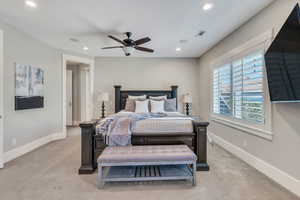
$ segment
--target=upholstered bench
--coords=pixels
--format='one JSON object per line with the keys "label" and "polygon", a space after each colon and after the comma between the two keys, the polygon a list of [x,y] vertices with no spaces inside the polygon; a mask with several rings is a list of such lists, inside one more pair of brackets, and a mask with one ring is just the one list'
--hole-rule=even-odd
{"label": "upholstered bench", "polygon": [[196,164],[197,156],[185,145],[165,145],[161,146],[136,146],[114,147],[106,147],[102,154],[98,157],[98,173],[97,182],[98,188],[102,188],[105,182],[124,181],[143,181],[166,180],[192,180],[193,185],[196,185]]}

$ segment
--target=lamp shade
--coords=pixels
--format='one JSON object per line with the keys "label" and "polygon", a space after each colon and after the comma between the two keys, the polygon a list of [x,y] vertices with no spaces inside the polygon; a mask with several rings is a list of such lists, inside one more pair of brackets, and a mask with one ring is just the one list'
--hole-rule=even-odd
{"label": "lamp shade", "polygon": [[185,94],[183,98],[183,102],[186,103],[192,103],[192,96],[188,93],[189,94]]}
{"label": "lamp shade", "polygon": [[105,92],[101,93],[100,93],[98,97],[98,101],[109,101],[109,93]]}

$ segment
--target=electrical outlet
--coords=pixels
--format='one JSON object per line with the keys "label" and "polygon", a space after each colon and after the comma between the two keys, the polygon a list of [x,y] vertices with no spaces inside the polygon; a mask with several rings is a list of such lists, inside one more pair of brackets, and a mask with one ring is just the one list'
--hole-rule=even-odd
{"label": "electrical outlet", "polygon": [[12,146],[16,146],[17,142],[16,138],[13,138],[11,142],[12,144]]}
{"label": "electrical outlet", "polygon": [[243,146],[246,147],[248,146],[246,145],[248,145],[246,140],[243,141]]}

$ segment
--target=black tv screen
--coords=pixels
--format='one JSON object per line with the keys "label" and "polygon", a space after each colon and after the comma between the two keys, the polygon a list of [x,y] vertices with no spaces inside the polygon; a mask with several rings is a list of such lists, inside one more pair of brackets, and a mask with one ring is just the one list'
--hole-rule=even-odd
{"label": "black tv screen", "polygon": [[290,15],[271,45],[267,51],[265,55],[266,68],[269,88],[271,100],[273,102],[295,102],[300,101],[300,12],[299,5],[297,4]]}

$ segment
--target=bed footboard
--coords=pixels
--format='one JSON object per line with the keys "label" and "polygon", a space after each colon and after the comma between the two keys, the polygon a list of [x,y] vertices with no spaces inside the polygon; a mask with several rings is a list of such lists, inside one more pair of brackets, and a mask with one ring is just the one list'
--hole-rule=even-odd
{"label": "bed footboard", "polygon": [[[208,122],[193,121],[194,133],[188,134],[161,135],[157,136],[150,135],[136,136],[132,135],[132,145],[172,145],[185,144],[191,148],[194,151],[198,158],[197,163],[197,171],[209,171],[209,166],[207,162],[207,128],[209,124]],[[94,172],[97,167],[97,158],[102,152],[106,146],[101,136],[95,134],[95,128],[98,121],[92,121],[80,124],[81,130],[81,165],[79,170],[79,174],[90,174]]]}

